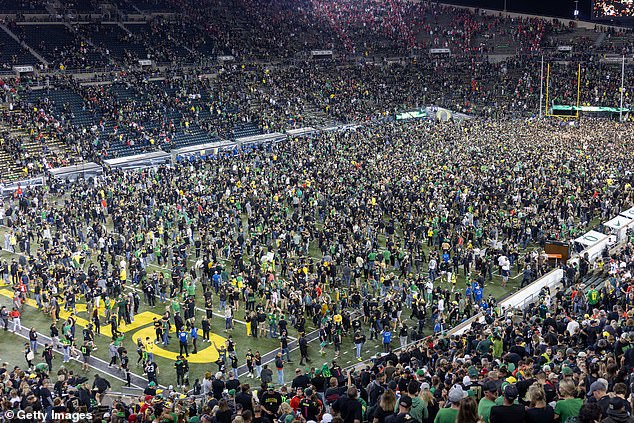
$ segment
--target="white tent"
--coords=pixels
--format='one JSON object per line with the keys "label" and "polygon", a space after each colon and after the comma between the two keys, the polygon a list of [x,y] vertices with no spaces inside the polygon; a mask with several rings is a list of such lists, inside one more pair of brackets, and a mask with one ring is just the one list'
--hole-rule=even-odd
{"label": "white tent", "polygon": [[579,243],[587,247],[592,246],[608,238],[608,236],[597,231],[591,230],[582,236],[574,240],[577,243]]}
{"label": "white tent", "polygon": [[634,219],[634,207],[633,207],[628,210],[624,211],[621,212],[620,215],[629,218]]}
{"label": "white tent", "polygon": [[626,237],[628,226],[634,222],[634,218],[626,217],[620,215],[607,222],[603,224],[605,227],[609,228],[612,233],[617,236],[617,242],[620,241]]}

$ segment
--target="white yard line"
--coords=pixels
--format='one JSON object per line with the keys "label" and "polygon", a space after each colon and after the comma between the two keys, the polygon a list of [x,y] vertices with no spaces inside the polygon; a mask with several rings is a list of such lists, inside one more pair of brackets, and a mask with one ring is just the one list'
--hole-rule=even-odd
{"label": "white yard line", "polygon": [[[123,382],[127,383],[128,381],[114,374],[107,372],[102,369],[100,369],[89,364],[91,368],[101,373],[104,373],[111,377],[115,378]],[[105,365],[108,365],[108,363],[98,357],[91,355],[90,358],[91,362],[93,360],[100,362]],[[27,340],[30,338],[18,332],[11,332]],[[131,383],[131,386],[138,389],[144,389],[139,386],[135,384]],[[83,364],[83,362],[78,359],[74,357],[70,359]],[[45,348],[45,343],[38,340],[38,344]],[[139,378],[143,379],[144,378],[132,372],[129,373]],[[63,353],[55,349],[52,350],[58,354],[63,355]],[[38,338],[43,335],[38,332]]]}

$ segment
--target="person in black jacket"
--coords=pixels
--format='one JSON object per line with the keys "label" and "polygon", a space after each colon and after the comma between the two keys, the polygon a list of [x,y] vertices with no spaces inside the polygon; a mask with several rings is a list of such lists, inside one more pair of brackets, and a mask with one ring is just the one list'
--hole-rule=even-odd
{"label": "person in black jacket", "polygon": [[189,366],[187,360],[182,356],[184,355],[179,355],[174,365],[176,371],[177,379],[177,386],[185,386],[185,375],[189,370]]}
{"label": "person in black jacket", "polygon": [[42,358],[44,359],[48,366],[49,374],[52,370],[52,362],[54,355],[53,349],[52,345],[51,345],[47,343],[42,354]]}
{"label": "person in black jacket", "polygon": [[371,373],[370,378],[371,382],[368,387],[368,405],[371,407],[377,405],[381,396],[385,391],[387,387],[383,384],[384,376],[386,376],[382,373],[378,375]]}
{"label": "person in black jacket", "polygon": [[34,354],[37,354],[37,350],[38,342],[37,343],[38,338],[38,334],[35,328],[33,326],[30,330],[29,335],[29,339],[30,347]]}
{"label": "person in black jacket", "polygon": [[214,397],[218,400],[222,399],[222,394],[225,388],[225,383],[222,379],[224,375],[220,372],[216,372],[214,379],[212,381],[212,390]]}
{"label": "person in black jacket", "polygon": [[358,394],[357,388],[354,385],[347,388],[347,393],[345,396],[341,396],[332,406],[333,410],[340,413],[344,423],[361,423],[363,419],[362,404],[357,400]]}
{"label": "person in black jacket", "polygon": [[51,411],[53,406],[53,401],[52,394],[50,390],[50,383],[45,381],[39,390],[39,394],[42,407],[47,413]]}
{"label": "person in black jacket", "polygon": [[267,384],[272,382],[272,378],[273,374],[271,369],[269,369],[267,364],[265,364],[262,371],[260,375],[260,378],[262,382]]}
{"label": "person in black jacket", "polygon": [[303,373],[301,369],[297,368],[295,372],[296,376],[293,380],[291,386],[293,389],[300,388],[305,389],[309,386],[310,382],[311,381],[309,376]]}
{"label": "person in black jacket", "polygon": [[106,379],[101,377],[97,374],[95,374],[92,388],[96,393],[95,398],[100,405],[103,396],[107,390],[111,388],[110,382]]}
{"label": "person in black jacket", "polygon": [[610,407],[610,397],[607,393],[607,386],[602,382],[597,380],[590,385],[590,388],[588,393],[590,397],[588,402],[594,402],[598,404],[602,411],[602,417],[606,419],[608,410]]}
{"label": "person in black jacket", "polygon": [[277,377],[278,385],[282,386],[283,384],[284,386],[284,361],[282,358],[282,353],[278,352],[276,357],[275,360],[275,364],[277,371]]}
{"label": "person in black jacket", "polygon": [[78,396],[80,405],[85,407],[89,409],[91,403],[91,399],[90,388],[88,384],[84,383],[79,387],[78,392]]}
{"label": "person in black jacket", "polygon": [[520,423],[524,423],[526,413],[524,405],[514,404],[514,403],[518,396],[517,388],[513,385],[510,384],[505,386],[503,393],[504,401],[503,405],[495,406],[491,407],[490,417],[489,419],[490,423],[505,423],[509,422]]}
{"label": "person in black jacket", "polygon": [[253,397],[250,392],[250,385],[245,383],[241,385],[240,390],[236,395],[235,400],[236,404],[241,404],[244,411],[249,410],[253,412],[254,411],[253,402]]}
{"label": "person in black jacket", "polygon": [[129,362],[130,360],[127,354],[127,351],[124,349],[121,354],[121,368],[124,372],[126,376],[126,386],[129,387],[131,386],[131,375],[129,367]]}
{"label": "person in black jacket", "polygon": [[8,331],[9,319],[9,314],[8,310],[5,305],[0,308],[0,319],[2,320],[3,326],[4,331]]}
{"label": "person in black jacket", "polygon": [[356,331],[354,335],[354,341],[356,353],[356,357],[358,361],[362,361],[361,355],[361,351],[366,339],[365,335],[360,331]]}
{"label": "person in black jacket", "polygon": [[55,323],[52,323],[49,328],[49,333],[50,337],[53,342],[53,347],[59,348],[59,330],[56,325]]}
{"label": "person in black jacket", "polygon": [[326,378],[324,378],[322,374],[321,369],[316,369],[314,375],[314,376],[311,381],[311,384],[315,387],[317,392],[322,394],[325,392],[326,386]]}
{"label": "person in black jacket", "polygon": [[299,365],[303,365],[307,362],[311,362],[310,361],[308,357],[308,341],[306,337],[304,332],[302,332],[298,341],[301,356]]}
{"label": "person in black jacket", "polygon": [[621,398],[615,397],[609,400],[609,405],[606,413],[607,417],[602,420],[602,423],[634,423],[634,417],[629,416],[624,406],[624,402]]}

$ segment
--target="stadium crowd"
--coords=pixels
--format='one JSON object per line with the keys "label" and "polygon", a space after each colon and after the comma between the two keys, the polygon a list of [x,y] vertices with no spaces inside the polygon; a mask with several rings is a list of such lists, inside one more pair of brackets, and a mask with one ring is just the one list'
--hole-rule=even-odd
{"label": "stadium crowd", "polygon": [[[320,120],[361,124],[352,129],[314,134],[279,143],[140,171],[109,170],[94,179],[21,190],[0,205],[3,249],[14,255],[0,263],[1,278],[14,292],[10,307],[0,307],[0,328],[19,332],[26,299],[32,297],[51,323],[47,334],[31,329],[24,347],[25,366],[6,363],[0,367],[0,408],[3,412],[44,411],[51,421],[54,413],[92,412],[92,422],[330,423],[631,422],[634,357],[634,293],[631,288],[634,253],[632,243],[593,262],[582,256],[578,266],[563,265],[565,277],[555,291],[545,289],[525,311],[499,310],[490,286],[519,277],[523,287],[553,267],[542,249],[547,241],[568,241],[632,205],[632,126],[585,118],[572,124],[533,119],[540,103],[537,55],[556,44],[546,36],[565,25],[541,20],[486,16],[425,2],[324,0],[261,3],[241,0],[200,8],[197,1],[135,1],[142,8],[171,6],[188,17],[180,22],[153,17],[147,25],[72,25],[62,31],[68,39],[65,48],[46,38],[31,47],[46,54],[56,69],[124,64],[99,76],[96,84],[62,73],[0,81],[5,126],[24,130],[42,149],[35,158],[10,131],[3,132],[1,149],[33,175],[54,166],[111,157],[113,145],[169,150],[183,137],[200,130],[218,139],[232,138],[237,125],[253,122],[264,133],[304,126]],[[218,371],[190,375],[188,359],[213,331],[231,333],[237,313],[244,316],[250,336],[278,338],[281,350],[270,362],[228,338],[226,345],[216,345]],[[90,377],[96,340],[104,326],[110,327],[109,368],[128,383],[136,363],[149,381],[138,399],[112,402],[107,374]],[[613,105],[618,101],[619,70],[596,59],[583,63],[581,103]],[[220,54],[233,54],[238,61],[209,69],[127,70],[127,66],[145,57],[177,64]],[[460,122],[393,121],[396,112],[433,103],[476,116]],[[141,305],[153,307],[160,303],[166,310],[153,324],[156,339],[126,339],[120,328],[132,322]],[[180,349],[175,363],[176,384],[161,376],[153,352],[156,344],[168,345],[173,327]],[[575,103],[574,63],[555,69],[564,78],[552,79],[551,96],[559,104]],[[439,47],[472,54],[388,62],[379,57]],[[362,60],[306,61],[307,49],[344,49]],[[518,54],[497,64],[482,60],[482,54],[495,52],[500,40],[508,40]],[[344,370],[337,361],[345,343],[354,343],[356,360],[370,364]],[[284,374],[291,364],[290,336],[297,336],[300,363],[290,384]],[[447,335],[449,330],[479,312],[482,318],[461,334]],[[335,361],[321,365],[311,342],[335,353]],[[384,353],[370,357],[362,352],[366,340],[380,340]],[[11,22],[8,26],[28,43],[30,28]],[[82,361],[82,374],[72,374],[65,365],[74,357]],[[49,151],[51,138],[68,146],[68,154]],[[626,52],[631,45],[614,42],[610,33],[609,51]],[[295,60],[291,66],[257,63],[253,60]],[[583,286],[589,273],[604,280],[600,285]],[[78,314],[92,323],[79,333]],[[575,47],[593,49],[589,39],[575,41]],[[45,8],[35,0],[19,7]],[[53,340],[39,346],[43,334]],[[72,313],[61,320],[61,308]]]}
{"label": "stadium crowd", "polygon": [[[13,101],[13,111],[4,111],[2,117],[4,125],[23,129],[31,142],[41,145],[41,153],[37,154],[12,146],[21,144],[21,138],[6,131],[2,146],[32,175],[60,164],[73,164],[76,160],[101,161],[122,154],[163,149],[168,151],[194,133],[203,133],[214,139],[229,139],[234,137],[234,128],[246,123],[255,125],[260,131],[271,132],[317,124],[348,123],[390,119],[398,112],[432,103],[454,110],[492,119],[535,116],[539,108],[539,64],[532,60],[513,59],[501,64],[482,62],[463,62],[458,58],[436,60],[377,66],[371,64],[356,66],[334,63],[315,64],[306,62],[292,67],[226,66],[218,69],[214,78],[187,72],[156,74],[154,81],[147,82],[151,74],[144,72],[118,72],[110,76],[116,82],[109,85],[87,85],[71,77],[59,77],[30,82],[8,80],[6,85],[17,88],[16,95],[6,94],[7,99]],[[588,63],[581,70],[581,105],[613,105],[619,101],[620,70],[602,63]],[[554,67],[549,94],[553,104],[576,103],[576,85],[559,77],[576,73],[574,66]],[[58,140],[67,150],[54,156],[45,148],[49,139]],[[624,106],[629,108],[630,94],[626,90]],[[634,78],[628,70],[625,85]]]}
{"label": "stadium crowd", "polygon": [[[142,414],[138,419],[225,418],[251,411],[272,420],[289,411],[281,399],[288,398],[305,420],[337,418],[352,422],[363,418],[450,422],[460,412],[488,421],[486,407],[497,401],[507,408],[491,408],[491,421],[507,421],[504,413],[577,416],[586,392],[593,394],[604,417],[620,412],[609,394],[629,393],[628,351],[632,298],[629,288],[632,249],[628,248],[599,270],[612,274],[600,291],[585,293],[575,282],[598,265],[584,262],[577,268],[566,269],[565,287],[555,293],[546,292],[521,321],[495,311],[495,298],[486,294],[493,272],[501,274],[503,285],[511,275],[522,275],[522,286],[549,268],[539,249],[532,253],[526,248],[553,240],[571,240],[597,218],[607,219],[632,202],[628,132],[619,137],[604,121],[584,120],[579,127],[539,121],[466,121],[459,123],[408,122],[375,124],[293,140],[272,147],[146,171],[113,171],[92,181],[22,192],[3,207],[4,248],[21,256],[2,265],[3,279],[15,288],[14,309],[0,311],[6,329],[18,327],[23,298],[31,293],[52,320],[50,334],[67,359],[87,352],[103,324],[112,327],[111,364],[118,364],[124,376],[131,370],[128,349],[135,349],[151,383],[141,403],[110,411],[111,422]],[[125,340],[117,327],[133,319],[141,301],[151,305],[158,300],[167,305],[160,327],[175,326],[187,354],[197,328],[218,326],[210,310],[219,305],[226,319],[219,326],[231,331],[235,312],[244,310],[254,336],[298,334],[302,361],[309,358],[305,336],[307,318],[319,329],[320,349],[340,349],[344,336],[361,346],[367,337],[381,339],[386,355],[375,359],[372,368],[347,378],[337,365],[318,368],[299,378],[307,391],[284,387],[283,372],[291,353],[283,347],[275,359],[278,385],[269,366],[231,342],[220,348],[219,374],[205,376],[199,386],[176,386],[175,393],[191,388],[205,395],[203,403],[155,392],[161,381],[152,354],[154,340]],[[29,398],[43,410],[63,410],[72,407],[95,407],[108,387],[102,382],[76,389],[62,376],[53,394],[46,386],[58,379],[46,354],[57,345],[47,345],[37,366],[26,345],[27,369],[6,369],[6,382],[15,388],[4,408],[19,407]],[[73,311],[78,301],[86,302],[94,326],[76,338],[74,317],[58,322],[60,307]],[[263,385],[255,399],[237,377],[238,352]],[[480,310],[488,323],[459,337],[445,337],[446,330]],[[433,336],[394,355],[396,335],[402,347],[432,331]],[[594,154],[611,135],[614,154],[607,157]],[[171,281],[151,263],[170,268]],[[469,395],[482,400],[484,409],[478,411]],[[242,403],[231,392],[242,391]],[[142,298],[129,288],[141,289]],[[461,273],[466,283],[456,284]],[[195,309],[204,304],[205,314]]]}
{"label": "stadium crowd", "polygon": [[[157,3],[183,11],[178,18],[153,17],[145,24],[94,24],[51,25],[49,37],[36,34],[46,26],[21,25],[20,20],[7,22],[8,28],[50,60],[52,68],[98,68],[100,73],[90,80],[64,72],[2,79],[0,95],[14,110],[2,114],[3,126],[24,129],[26,136],[3,131],[1,146],[26,177],[42,174],[46,169],[83,161],[94,161],[159,149],[169,150],[202,134],[209,141],[232,138],[236,127],[252,124],[264,133],[309,125],[360,122],[392,118],[396,112],[431,104],[487,118],[530,117],[538,113],[540,101],[540,54],[546,54],[546,61],[567,61],[569,65],[553,64],[550,86],[550,104],[576,104],[576,63],[582,60],[580,104],[613,106],[619,103],[620,67],[599,59],[602,52],[627,53],[632,47],[627,34],[610,29],[602,46],[594,44],[594,37],[572,35],[565,43],[572,47],[573,53],[557,52],[561,34],[571,30],[564,22],[496,16],[422,2],[393,1],[386,4],[341,1],[292,3],[277,1],[262,9],[247,1],[224,2],[207,7],[177,0]],[[328,48],[337,52],[335,60],[318,62],[307,60],[307,51]],[[164,69],[135,70],[132,65],[149,57],[157,63],[172,63]],[[486,55],[503,46],[515,55],[501,62],[489,62]],[[210,58],[220,54],[230,55],[238,61],[222,65],[210,64]],[[428,55],[428,48],[448,48],[453,55]],[[627,88],[634,77],[627,66],[624,83]],[[623,106],[630,107],[630,93],[625,89]],[[60,143],[60,150],[49,148],[51,139]],[[402,57],[397,62],[384,60],[393,54]],[[404,59],[413,51],[417,59]],[[176,68],[184,63],[195,67]],[[101,69],[107,61],[109,72]]]}

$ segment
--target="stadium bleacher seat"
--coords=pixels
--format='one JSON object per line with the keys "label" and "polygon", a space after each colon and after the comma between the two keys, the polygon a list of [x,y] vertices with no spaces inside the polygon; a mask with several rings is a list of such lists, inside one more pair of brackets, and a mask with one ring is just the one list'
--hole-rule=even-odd
{"label": "stadium bleacher seat", "polygon": [[36,0],[0,0],[0,9],[3,13],[16,12],[27,13],[25,12],[36,13],[45,13],[46,11],[45,2]]}
{"label": "stadium bleacher seat", "polygon": [[14,39],[5,32],[0,29],[0,62],[3,67],[9,67],[15,65],[33,65],[39,62],[28,50],[24,48]]}
{"label": "stadium bleacher seat", "polygon": [[17,31],[20,36],[28,45],[39,53],[56,68],[62,65],[67,69],[81,69],[93,67],[104,66],[107,61],[103,56],[85,41],[81,37],[78,33],[73,33],[66,25],[60,24],[38,25],[19,25]]}
{"label": "stadium bleacher seat", "polygon": [[104,24],[91,26],[87,35],[95,45],[101,47],[106,55],[119,61],[126,60],[133,61],[147,58],[147,51],[145,47],[134,40],[134,37],[130,35],[119,26],[115,24]]}
{"label": "stadium bleacher seat", "polygon": [[255,123],[250,122],[248,123],[243,123],[236,125],[233,132],[234,138],[240,138],[258,135],[263,133],[262,132]]}

